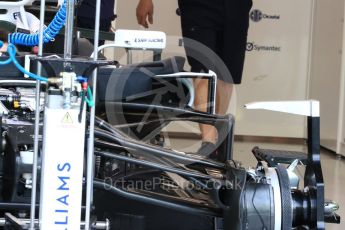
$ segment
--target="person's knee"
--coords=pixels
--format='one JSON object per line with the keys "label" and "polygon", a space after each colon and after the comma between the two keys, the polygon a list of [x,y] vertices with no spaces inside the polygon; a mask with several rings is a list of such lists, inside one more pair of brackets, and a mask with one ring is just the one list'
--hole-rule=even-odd
{"label": "person's knee", "polygon": [[208,87],[208,80],[206,79],[195,79],[194,82],[194,86],[197,90],[197,88],[201,88]]}
{"label": "person's knee", "polygon": [[231,90],[233,87],[233,83],[231,83],[218,79],[217,84],[217,86],[222,87],[222,88]]}

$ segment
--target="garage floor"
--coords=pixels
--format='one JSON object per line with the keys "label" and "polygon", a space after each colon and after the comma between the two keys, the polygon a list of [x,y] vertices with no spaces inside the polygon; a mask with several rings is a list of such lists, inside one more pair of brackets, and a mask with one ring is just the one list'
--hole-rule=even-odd
{"label": "garage floor", "polygon": [[[337,201],[340,205],[340,209],[338,213],[343,219],[342,224],[336,225],[331,224],[326,226],[326,230],[341,230],[345,229],[345,160],[339,158],[334,154],[326,150],[322,150],[322,165],[324,178],[326,186],[326,199],[331,200]],[[252,155],[251,150],[254,146],[258,146],[261,148],[265,148],[281,150],[290,150],[301,151],[306,152],[306,146],[302,145],[284,144],[261,143],[247,142],[235,142],[234,147],[234,159],[243,163],[243,165],[247,167],[256,165],[255,159]],[[195,151],[200,145],[200,141],[199,143],[194,140],[178,139],[171,139],[170,143],[172,147],[182,151]],[[299,171],[303,175],[303,169]]]}

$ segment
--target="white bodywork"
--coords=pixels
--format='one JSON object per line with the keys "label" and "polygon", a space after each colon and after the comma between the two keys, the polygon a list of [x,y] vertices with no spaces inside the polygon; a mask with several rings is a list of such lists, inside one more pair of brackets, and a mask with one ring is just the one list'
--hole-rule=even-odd
{"label": "white bodywork", "polygon": [[12,1],[3,1],[5,2],[0,1],[0,8],[2,9],[6,9],[8,13],[4,14],[0,14],[0,21],[6,21],[18,26],[18,22],[20,26],[20,27],[24,29],[30,29],[28,21],[26,14],[27,14],[24,8],[25,5],[31,5],[34,0],[25,0],[16,2]]}
{"label": "white bodywork", "polygon": [[319,117],[320,115],[320,108],[319,101],[311,100],[307,101],[284,101],[262,102],[255,102],[244,105],[246,109],[261,109],[280,112],[313,117]]}

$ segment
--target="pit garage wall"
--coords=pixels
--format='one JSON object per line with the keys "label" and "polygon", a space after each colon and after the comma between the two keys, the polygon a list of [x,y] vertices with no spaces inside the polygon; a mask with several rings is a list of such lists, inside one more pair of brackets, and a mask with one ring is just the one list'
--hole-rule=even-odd
{"label": "pit garage wall", "polygon": [[[279,113],[260,111],[244,111],[243,104],[254,101],[279,100],[303,100],[307,98],[308,92],[309,55],[312,0],[255,0],[253,4],[253,15],[250,24],[247,55],[245,67],[243,84],[236,89],[237,93],[233,96],[235,100],[228,110],[236,114],[237,121],[236,126],[236,134],[244,135],[290,137],[305,137],[304,129],[305,125],[303,118]],[[177,6],[177,0],[154,0],[155,10],[154,25],[149,29],[165,31],[168,36],[168,46],[163,56],[184,55],[183,47],[178,46],[178,41],[181,36],[180,25],[180,19],[175,13]],[[135,11],[137,0],[132,1],[118,1],[118,15],[117,28],[139,29],[135,16]],[[138,52],[135,56],[138,61],[149,57],[143,52]],[[125,62],[123,51],[117,50],[115,57]],[[181,126],[171,126],[168,131],[181,131]],[[194,132],[198,132],[199,128],[195,127]]]}
{"label": "pit garage wall", "polygon": [[296,116],[266,111],[246,111],[241,105],[253,101],[292,100],[303,100],[307,98],[309,67],[309,60],[311,32],[312,0],[306,0],[302,1],[298,0],[258,0],[254,2],[251,14],[250,25],[247,48],[247,52],[243,82],[237,89],[238,106],[236,134],[244,135],[290,137],[305,137],[305,125],[304,118]]}
{"label": "pit garage wall", "polygon": [[345,45],[345,38],[344,34],[345,30],[344,19],[344,0],[334,0],[332,1],[315,1],[315,8],[313,32],[313,40],[311,70],[310,93],[310,97],[319,100],[321,104],[321,145],[329,149],[345,156],[345,110],[341,111],[345,106],[345,57],[344,53]]}

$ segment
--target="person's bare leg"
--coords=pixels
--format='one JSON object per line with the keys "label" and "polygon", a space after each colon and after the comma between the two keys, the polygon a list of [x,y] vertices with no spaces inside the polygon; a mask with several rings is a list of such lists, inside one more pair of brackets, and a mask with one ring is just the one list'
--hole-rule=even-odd
{"label": "person's bare leg", "polygon": [[218,80],[217,83],[216,103],[216,113],[220,115],[225,115],[227,112],[229,107],[232,94],[233,90],[233,84],[225,82],[221,80]]}
{"label": "person's bare leg", "polygon": [[[208,93],[208,80],[202,79],[194,79],[195,95],[196,93],[194,105],[196,110],[202,111],[205,112],[207,111]],[[216,130],[213,126],[201,124],[199,125],[202,137],[202,142],[207,142],[214,143],[215,145],[217,138],[217,132]]]}

